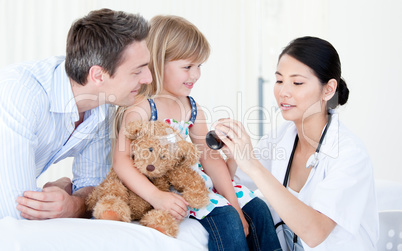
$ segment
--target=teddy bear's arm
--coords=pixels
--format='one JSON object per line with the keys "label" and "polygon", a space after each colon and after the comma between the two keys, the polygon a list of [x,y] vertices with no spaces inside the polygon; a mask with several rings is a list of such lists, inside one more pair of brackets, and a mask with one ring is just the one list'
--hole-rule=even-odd
{"label": "teddy bear's arm", "polygon": [[130,222],[130,210],[128,204],[128,190],[122,183],[118,178],[116,174],[112,169],[104,181],[94,189],[94,190],[89,196],[86,202],[88,206],[88,209],[93,210],[93,216],[98,219],[111,219],[113,218],[108,218],[111,213],[114,220],[121,220],[126,222]]}
{"label": "teddy bear's arm", "polygon": [[206,206],[209,202],[208,190],[202,177],[195,172],[195,171],[188,167],[178,167],[168,173],[170,183],[177,191],[181,193],[184,199],[188,202],[190,207],[196,208],[200,208]]}

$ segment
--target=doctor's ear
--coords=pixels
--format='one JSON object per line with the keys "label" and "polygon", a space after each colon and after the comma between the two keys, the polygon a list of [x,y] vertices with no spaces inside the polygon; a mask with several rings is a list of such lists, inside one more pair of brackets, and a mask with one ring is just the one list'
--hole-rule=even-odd
{"label": "doctor's ear", "polygon": [[102,67],[97,65],[95,65],[90,68],[88,76],[88,81],[92,82],[93,83],[98,86],[102,85],[104,80],[104,71]]}
{"label": "doctor's ear", "polygon": [[335,95],[337,87],[337,81],[334,79],[330,79],[324,87],[323,98],[326,101],[328,101]]}

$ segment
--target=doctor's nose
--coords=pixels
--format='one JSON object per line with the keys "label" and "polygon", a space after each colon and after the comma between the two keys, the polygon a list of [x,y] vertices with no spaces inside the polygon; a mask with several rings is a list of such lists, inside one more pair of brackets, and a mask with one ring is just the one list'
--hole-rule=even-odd
{"label": "doctor's nose", "polygon": [[291,86],[289,84],[283,83],[279,88],[278,92],[280,97],[290,97],[291,95]]}

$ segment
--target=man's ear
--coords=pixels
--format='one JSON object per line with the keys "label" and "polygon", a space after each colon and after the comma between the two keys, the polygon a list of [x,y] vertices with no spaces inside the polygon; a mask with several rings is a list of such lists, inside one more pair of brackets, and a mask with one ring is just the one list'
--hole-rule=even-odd
{"label": "man's ear", "polygon": [[90,68],[88,76],[88,80],[93,83],[97,86],[101,86],[103,84],[104,78],[104,72],[102,67],[97,65],[95,65]]}
{"label": "man's ear", "polygon": [[334,79],[330,79],[324,87],[324,94],[323,98],[325,101],[329,101],[335,94],[337,87],[337,81]]}

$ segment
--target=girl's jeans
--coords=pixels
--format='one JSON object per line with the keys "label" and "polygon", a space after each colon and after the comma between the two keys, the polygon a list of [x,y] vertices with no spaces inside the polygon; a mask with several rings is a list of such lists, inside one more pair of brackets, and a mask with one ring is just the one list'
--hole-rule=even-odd
{"label": "girl's jeans", "polygon": [[242,208],[244,215],[249,225],[249,234],[246,239],[241,220],[236,210],[231,206],[217,207],[203,219],[199,221],[207,231],[209,235],[208,247],[209,251],[220,250],[218,251],[225,250],[231,251],[240,250],[238,251],[253,250],[276,251],[281,250],[279,242],[270,212],[265,202],[257,197],[253,199]]}

